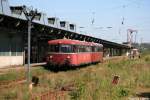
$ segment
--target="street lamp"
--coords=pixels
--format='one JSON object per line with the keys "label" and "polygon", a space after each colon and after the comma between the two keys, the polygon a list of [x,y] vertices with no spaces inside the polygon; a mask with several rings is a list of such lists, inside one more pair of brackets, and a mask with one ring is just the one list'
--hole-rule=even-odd
{"label": "street lamp", "polygon": [[26,18],[28,22],[28,61],[27,74],[27,83],[30,84],[30,60],[31,46],[31,34],[32,22],[36,16],[40,16],[40,12],[39,14],[35,8],[35,10],[31,9],[27,9],[26,5],[25,7],[24,5],[22,8],[23,13],[24,13]]}

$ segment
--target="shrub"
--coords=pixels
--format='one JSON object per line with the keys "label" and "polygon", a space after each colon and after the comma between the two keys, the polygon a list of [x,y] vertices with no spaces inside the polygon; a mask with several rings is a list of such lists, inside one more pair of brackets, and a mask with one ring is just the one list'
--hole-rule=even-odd
{"label": "shrub", "polygon": [[148,56],[144,58],[146,59],[145,60],[146,62],[150,62],[150,57]]}
{"label": "shrub", "polygon": [[9,92],[5,94],[4,95],[4,99],[7,100],[13,100],[17,99],[17,92],[16,91],[13,91]]}
{"label": "shrub", "polygon": [[84,93],[86,88],[84,83],[79,83],[78,86],[79,87],[75,90],[69,93],[69,95],[70,95],[72,100],[79,100],[79,99],[83,94]]}
{"label": "shrub", "polygon": [[123,87],[118,87],[117,91],[116,89],[117,93],[117,96],[120,97],[124,97],[129,95],[129,90]]}

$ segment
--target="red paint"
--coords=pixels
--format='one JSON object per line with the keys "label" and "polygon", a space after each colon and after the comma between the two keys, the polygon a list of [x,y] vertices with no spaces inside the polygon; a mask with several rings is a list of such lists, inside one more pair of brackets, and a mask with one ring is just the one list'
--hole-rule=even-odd
{"label": "red paint", "polygon": [[[60,66],[66,63],[67,62],[69,66],[78,66],[83,64],[87,64],[97,62],[102,62],[103,60],[103,51],[99,52],[84,52],[68,53],[60,53],[62,52],[56,53],[49,53],[46,58],[46,60],[47,62],[52,64],[55,65],[60,65]],[[54,40],[48,41],[49,46],[50,45],[63,44],[67,45],[65,44],[70,45],[76,45],[91,46],[95,46],[103,48],[104,47],[100,44],[95,43],[91,42],[87,42],[75,40],[65,39],[57,39],[59,40]]]}

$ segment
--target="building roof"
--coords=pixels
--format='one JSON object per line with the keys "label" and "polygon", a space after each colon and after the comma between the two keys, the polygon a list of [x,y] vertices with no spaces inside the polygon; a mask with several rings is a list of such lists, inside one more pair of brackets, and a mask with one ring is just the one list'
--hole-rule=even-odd
{"label": "building roof", "polygon": [[[85,35],[83,34],[78,33],[74,31],[69,30],[58,27],[57,27],[53,25],[48,24],[48,18],[44,20],[47,20],[47,22],[41,22],[41,20],[36,20],[36,21],[34,20],[32,24],[32,32],[33,34],[41,37],[41,39],[45,39],[49,40],[54,38],[51,37],[55,37],[54,36],[59,39],[63,38],[64,37],[71,39],[79,40],[83,41],[99,43],[99,44],[103,44],[104,47],[108,47],[112,48],[110,47],[117,48],[124,48],[129,49],[130,47],[126,45],[113,42],[109,41],[94,37]],[[7,28],[10,29],[19,31],[25,33],[27,33],[27,28],[28,24],[26,19],[22,13],[21,13],[19,17],[19,15],[15,16],[15,14],[9,15],[4,14],[0,14],[0,27],[6,28],[7,31]],[[18,11],[22,9],[21,6],[17,6],[19,7],[10,7],[13,12],[16,9]],[[41,15],[43,15],[42,13]],[[44,16],[43,17],[44,19]]]}

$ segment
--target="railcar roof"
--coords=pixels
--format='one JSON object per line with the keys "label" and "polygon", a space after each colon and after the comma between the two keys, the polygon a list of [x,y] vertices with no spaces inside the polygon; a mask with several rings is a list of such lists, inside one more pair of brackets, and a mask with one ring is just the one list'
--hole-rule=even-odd
{"label": "railcar roof", "polygon": [[100,44],[92,42],[88,42],[76,40],[66,39],[55,39],[57,40],[52,40],[48,41],[48,44],[70,44],[74,45],[75,44],[84,45],[88,45],[93,46],[94,45],[98,46],[102,46],[102,44]]}

